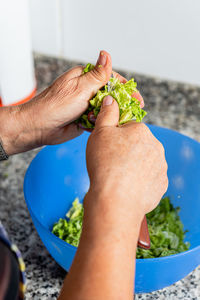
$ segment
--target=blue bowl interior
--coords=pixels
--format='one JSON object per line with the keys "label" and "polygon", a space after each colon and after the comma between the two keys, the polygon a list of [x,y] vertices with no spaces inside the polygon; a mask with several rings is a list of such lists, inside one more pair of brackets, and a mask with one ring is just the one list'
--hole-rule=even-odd
{"label": "blue bowl interior", "polygon": [[200,245],[200,220],[199,216],[200,208],[200,144],[192,139],[178,133],[178,132],[154,126],[149,126],[155,136],[161,141],[165,149],[166,157],[168,164],[168,170],[169,186],[166,195],[170,196],[170,198],[175,207],[179,206],[181,209],[179,215],[184,225],[184,229],[188,231],[185,239],[191,243],[191,249]]}
{"label": "blue bowl interior", "polygon": [[59,218],[64,217],[66,213],[69,209],[75,197],[79,197],[80,201],[83,201],[85,195],[89,188],[89,180],[86,167],[85,150],[89,133],[84,133],[82,136],[64,144],[60,145],[46,147],[40,151],[33,161],[28,170],[25,179],[25,196],[28,207],[40,223],[47,229],[51,230],[53,225]]}
{"label": "blue bowl interior", "polygon": [[[79,197],[82,201],[89,187],[89,180],[86,168],[85,154],[86,146],[89,134],[85,132],[82,136],[61,145],[45,147],[35,158],[30,165],[25,176],[24,189],[25,199],[35,226],[42,240],[52,256],[65,270],[69,270],[75,254],[76,248],[59,239],[51,233],[52,226],[60,217],[64,217],[75,197]],[[188,231],[185,239],[191,243],[191,249],[183,253],[162,258],[138,260],[136,262],[135,293],[150,292],[170,285],[184,277],[200,264],[200,220],[199,216],[200,206],[200,144],[191,139],[171,130],[153,126],[148,126],[154,135],[163,143],[166,153],[166,157],[168,164],[169,187],[166,195],[169,195],[173,204],[181,207],[180,216],[184,226]]]}
{"label": "blue bowl interior", "polygon": [[[39,222],[46,228],[50,230],[55,222],[61,217],[64,217],[74,199],[77,195],[82,201],[89,187],[89,180],[86,167],[85,150],[89,133],[85,132],[83,135],[73,140],[60,145],[45,147],[35,158],[28,169],[25,180],[25,197],[29,208]],[[168,166],[169,187],[166,195],[169,195],[173,204],[181,207],[180,216],[184,226],[188,231],[185,239],[191,243],[191,249],[200,245],[200,220],[199,216],[200,208],[200,144],[193,140],[176,132],[171,130],[150,125],[149,127],[153,133],[162,143],[165,149]]]}

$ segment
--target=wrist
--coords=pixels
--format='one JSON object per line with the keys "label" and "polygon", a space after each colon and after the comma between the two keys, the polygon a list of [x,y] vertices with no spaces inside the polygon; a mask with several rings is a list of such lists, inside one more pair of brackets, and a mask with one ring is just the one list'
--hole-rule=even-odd
{"label": "wrist", "polygon": [[87,194],[84,200],[84,210],[89,219],[91,215],[92,220],[96,216],[107,223],[111,224],[117,228],[122,228],[120,229],[126,228],[127,232],[134,230],[139,232],[141,223],[144,217],[144,214],[140,208],[136,204],[135,206],[136,201],[131,201],[130,197],[125,193],[123,194],[117,191],[105,191],[102,189],[99,191],[92,189],[90,189]]}
{"label": "wrist", "polygon": [[0,134],[4,150],[5,150],[6,154],[10,156],[10,155],[14,154],[13,152],[14,145],[14,141],[16,141],[17,133],[19,134],[18,122],[17,122],[18,106],[13,107],[11,106],[7,106],[9,107],[4,107],[0,109]]}

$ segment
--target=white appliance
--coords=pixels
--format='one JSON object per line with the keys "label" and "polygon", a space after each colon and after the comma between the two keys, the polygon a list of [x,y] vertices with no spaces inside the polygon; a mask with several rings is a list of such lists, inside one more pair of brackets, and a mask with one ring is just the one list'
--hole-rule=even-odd
{"label": "white appliance", "polygon": [[36,84],[34,73],[34,68],[32,52],[29,19],[28,0],[0,0],[0,94],[2,105],[10,105],[20,103],[29,100],[35,94]]}

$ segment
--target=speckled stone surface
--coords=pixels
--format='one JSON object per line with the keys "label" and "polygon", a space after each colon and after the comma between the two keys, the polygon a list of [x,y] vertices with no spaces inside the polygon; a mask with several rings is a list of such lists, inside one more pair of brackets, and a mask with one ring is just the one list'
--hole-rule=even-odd
{"label": "speckled stone surface", "polygon": [[[23,195],[23,180],[26,169],[38,150],[34,150],[27,153],[17,155],[0,164],[0,219],[5,226],[11,238],[18,246],[23,254],[26,265],[27,285],[26,299],[38,300],[57,299],[58,294],[65,276],[65,272],[57,264],[48,253],[37,235],[26,207]],[[200,88],[190,85],[167,81],[135,74],[120,72],[127,78],[134,77],[138,82],[138,86],[146,102],[146,109],[149,113],[146,118],[146,122],[175,129],[187,135],[200,141]],[[156,292],[146,294],[136,295],[135,299],[152,300],[157,299],[162,300],[174,300],[178,299],[183,300],[191,299],[196,300],[200,299],[200,266],[184,279],[171,286]],[[38,91],[40,91],[52,82],[56,77],[76,64],[68,61],[36,55],[35,58],[36,72],[36,76],[38,83]]]}

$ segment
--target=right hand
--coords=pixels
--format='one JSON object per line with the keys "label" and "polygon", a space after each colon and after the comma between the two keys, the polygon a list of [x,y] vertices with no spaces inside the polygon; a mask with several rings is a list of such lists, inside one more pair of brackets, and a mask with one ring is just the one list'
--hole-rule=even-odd
{"label": "right hand", "polygon": [[93,195],[93,201],[95,206],[95,201],[94,196],[97,200],[101,194],[101,201],[104,201],[103,206],[106,210],[110,207],[111,211],[115,206],[115,213],[119,212],[123,216],[123,209],[125,214],[125,218],[134,211],[142,219],[144,215],[154,209],[158,204],[163,195],[166,191],[168,186],[167,169],[167,164],[165,158],[164,149],[162,145],[153,135],[146,125],[142,123],[130,122],[122,126],[118,126],[119,116],[119,108],[117,103],[110,95],[104,98],[102,107],[96,122],[95,128],[90,137],[88,142],[86,155],[87,159],[87,166],[90,179],[90,188],[89,193]]}

